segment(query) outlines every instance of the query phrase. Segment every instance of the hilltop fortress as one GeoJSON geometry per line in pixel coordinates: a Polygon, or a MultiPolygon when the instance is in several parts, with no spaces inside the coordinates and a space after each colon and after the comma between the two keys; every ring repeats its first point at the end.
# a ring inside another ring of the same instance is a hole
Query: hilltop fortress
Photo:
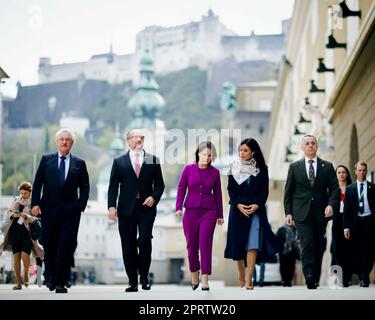
{"type": "Polygon", "coordinates": [[[249,36],[238,36],[221,23],[218,16],[210,10],[200,21],[166,28],[158,26],[148,26],[136,35],[136,51],[131,54],[118,55],[114,53],[111,46],[108,53],[93,55],[88,61],[72,63],[52,64],[50,57],[41,57],[38,71],[40,84],[72,80],[82,77],[89,80],[105,80],[112,84],[128,81],[137,81],[139,62],[145,49],[149,50],[154,60],[155,72],[157,76],[195,66],[206,71],[211,65],[229,58],[238,62],[261,60],[273,62],[278,62],[283,52],[288,20],[282,22],[282,33],[269,35],[257,35],[252,32],[249,36]]]}

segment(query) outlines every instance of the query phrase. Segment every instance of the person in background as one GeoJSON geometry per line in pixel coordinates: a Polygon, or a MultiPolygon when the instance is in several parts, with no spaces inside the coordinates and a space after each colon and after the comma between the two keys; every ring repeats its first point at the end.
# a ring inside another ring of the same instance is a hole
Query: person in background
{"type": "Polygon", "coordinates": [[[19,187],[20,195],[15,198],[7,214],[5,223],[2,229],[4,236],[4,241],[0,246],[0,255],[4,250],[13,252],[13,260],[16,283],[12,290],[22,290],[21,263],[22,260],[24,272],[23,283],[25,287],[29,287],[29,281],[30,255],[33,250],[34,255],[42,260],[44,257],[44,252],[37,240],[32,240],[30,233],[30,224],[33,223],[36,218],[31,215],[31,199],[32,185],[28,182],[23,182],[19,187]]]}
{"type": "Polygon", "coordinates": [[[351,252],[353,264],[353,272],[358,274],[361,287],[369,287],[370,280],[369,275],[373,267],[374,262],[375,240],[375,185],[366,180],[367,172],[367,163],[363,161],[358,161],[355,166],[355,172],[357,180],[346,188],[344,203],[344,215],[343,223],[345,239],[350,240],[351,252]]]}
{"type": "Polygon", "coordinates": [[[283,245],[283,250],[279,254],[280,273],[282,280],[282,285],[285,287],[291,287],[293,278],[294,277],[296,260],[300,258],[299,254],[300,255],[298,243],[298,236],[297,231],[294,225],[289,226],[285,224],[279,228],[276,234],[280,241],[283,245]]]}
{"type": "Polygon", "coordinates": [[[338,165],[336,169],[336,174],[339,185],[340,191],[340,202],[339,207],[334,210],[332,228],[332,237],[331,248],[332,258],[331,265],[339,265],[342,269],[342,283],[343,287],[349,287],[352,273],[350,269],[350,244],[348,240],[344,236],[343,220],[344,204],[345,195],[346,189],[352,182],[348,168],[343,165],[338,165]]]}

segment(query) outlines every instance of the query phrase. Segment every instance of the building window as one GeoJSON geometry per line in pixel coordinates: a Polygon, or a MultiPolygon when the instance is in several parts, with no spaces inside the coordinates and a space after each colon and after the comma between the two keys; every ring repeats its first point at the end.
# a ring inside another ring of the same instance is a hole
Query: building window
{"type": "Polygon", "coordinates": [[[261,101],[260,99],[259,106],[259,110],[262,111],[271,111],[271,100],[267,99],[262,99],[261,101]]]}

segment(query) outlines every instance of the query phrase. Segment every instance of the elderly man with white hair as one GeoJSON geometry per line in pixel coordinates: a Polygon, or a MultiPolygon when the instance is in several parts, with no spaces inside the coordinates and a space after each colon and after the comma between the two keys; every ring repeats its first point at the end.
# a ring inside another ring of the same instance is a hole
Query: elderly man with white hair
{"type": "Polygon", "coordinates": [[[56,290],[56,293],[67,293],[67,284],[70,278],[70,270],[75,249],[77,245],[77,238],[81,214],[85,210],[89,195],[89,178],[85,161],[76,156],[71,153],[71,149],[75,141],[75,137],[72,131],[66,128],[62,128],[56,134],[56,140],[58,151],[53,153],[47,154],[42,156],[38,169],[35,176],[31,203],[33,216],[41,216],[42,224],[42,241],[45,251],[45,258],[46,268],[49,275],[48,286],[51,291],[56,290]]]}

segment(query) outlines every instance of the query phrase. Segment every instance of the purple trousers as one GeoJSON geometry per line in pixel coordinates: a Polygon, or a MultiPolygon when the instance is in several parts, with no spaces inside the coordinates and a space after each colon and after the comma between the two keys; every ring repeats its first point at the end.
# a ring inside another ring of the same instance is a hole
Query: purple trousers
{"type": "Polygon", "coordinates": [[[185,236],[187,243],[189,266],[190,272],[195,272],[201,269],[201,273],[210,275],[212,266],[212,251],[213,235],[217,219],[216,211],[212,209],[198,208],[186,208],[183,218],[183,227],[185,236]],[[201,264],[200,265],[198,251],[200,251],[201,264]]]}

